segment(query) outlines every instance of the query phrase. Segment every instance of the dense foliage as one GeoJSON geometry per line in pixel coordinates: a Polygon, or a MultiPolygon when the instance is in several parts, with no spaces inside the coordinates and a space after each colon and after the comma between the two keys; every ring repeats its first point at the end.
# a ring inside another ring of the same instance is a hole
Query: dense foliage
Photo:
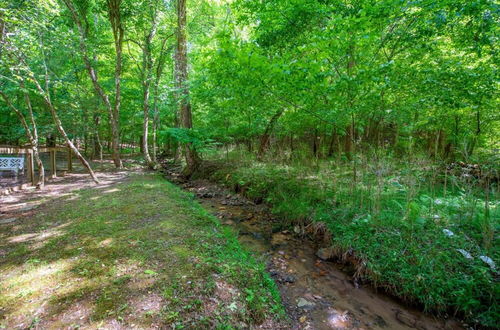
{"type": "Polygon", "coordinates": [[[413,147],[427,148],[429,153],[449,157],[455,155],[470,156],[477,146],[498,147],[498,106],[495,36],[498,27],[495,6],[487,1],[460,2],[456,1],[300,1],[239,1],[234,19],[218,33],[215,50],[207,47],[204,53],[204,61],[196,69],[197,108],[209,110],[197,116],[200,124],[215,128],[211,133],[221,139],[248,140],[262,135],[276,117],[275,137],[283,142],[287,136],[291,143],[306,141],[332,155],[332,149],[349,152],[361,145],[393,146],[402,152],[411,152],[413,147]]]}
{"type": "MultiPolygon", "coordinates": [[[[316,145],[315,151],[329,156],[336,150],[350,152],[361,146],[390,146],[407,153],[415,148],[426,149],[430,155],[462,158],[471,156],[478,148],[498,149],[498,84],[496,40],[498,29],[498,9],[492,1],[329,1],[303,0],[267,2],[252,0],[240,0],[235,2],[194,1],[190,3],[188,24],[191,71],[191,88],[196,134],[188,134],[192,140],[246,143],[251,149],[267,131],[272,143],[316,145]]],[[[2,88],[21,108],[25,108],[19,89],[19,79],[27,80],[28,70],[43,79],[47,65],[48,89],[71,138],[84,141],[88,150],[96,133],[111,144],[111,130],[102,119],[109,116],[86,71],[78,30],[64,1],[3,1],[1,19],[3,32],[2,69],[2,88]],[[19,55],[24,58],[25,63],[19,63],[19,55]]],[[[150,85],[150,124],[163,132],[149,131],[154,142],[164,145],[175,137],[168,129],[176,125],[176,89],[173,75],[175,34],[175,4],[156,0],[122,0],[121,8],[124,33],[120,115],[120,136],[124,142],[138,144],[142,134],[143,87],[146,82],[150,85]]],[[[105,1],[74,1],[73,7],[78,10],[85,33],[86,50],[104,91],[113,102],[115,74],[115,52],[113,44],[113,31],[105,1]]],[[[23,130],[10,110],[2,104],[2,144],[24,143],[23,130]]],[[[33,90],[34,105],[43,137],[55,132],[45,107],[33,90]]],[[[36,89],[27,81],[28,89],[36,89]]]]}

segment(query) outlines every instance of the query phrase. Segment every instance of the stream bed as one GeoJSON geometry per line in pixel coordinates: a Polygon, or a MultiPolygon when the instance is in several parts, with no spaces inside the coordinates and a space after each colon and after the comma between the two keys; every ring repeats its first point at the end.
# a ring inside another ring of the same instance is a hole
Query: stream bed
{"type": "Polygon", "coordinates": [[[253,202],[218,185],[207,180],[184,181],[177,173],[166,168],[166,174],[168,179],[196,195],[202,205],[218,218],[224,226],[229,226],[237,233],[240,243],[258,259],[265,263],[270,274],[277,284],[293,329],[465,329],[464,325],[452,318],[448,319],[432,316],[410,307],[383,293],[375,291],[369,284],[359,284],[353,281],[348,265],[322,260],[315,255],[319,247],[297,227],[293,230],[279,230],[279,221],[272,216],[266,206],[262,204],[257,205],[253,202]]]}

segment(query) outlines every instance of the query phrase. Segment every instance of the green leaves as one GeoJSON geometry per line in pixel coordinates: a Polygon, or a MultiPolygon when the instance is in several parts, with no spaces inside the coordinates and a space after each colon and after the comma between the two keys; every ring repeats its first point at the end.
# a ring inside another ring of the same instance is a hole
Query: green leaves
{"type": "Polygon", "coordinates": [[[144,273],[147,275],[150,275],[155,276],[159,274],[155,271],[147,269],[146,271],[145,269],[144,273]]]}
{"type": "Polygon", "coordinates": [[[177,128],[168,128],[168,129],[160,131],[160,136],[165,139],[170,139],[175,142],[183,144],[191,144],[196,150],[201,151],[205,151],[216,146],[218,143],[209,137],[208,135],[201,131],[193,129],[177,128]]]}

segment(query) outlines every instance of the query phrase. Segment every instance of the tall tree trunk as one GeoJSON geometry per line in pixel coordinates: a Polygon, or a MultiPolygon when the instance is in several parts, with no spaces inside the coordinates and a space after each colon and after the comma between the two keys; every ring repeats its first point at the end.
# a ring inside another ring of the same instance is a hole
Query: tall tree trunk
{"type": "Polygon", "coordinates": [[[152,158],[153,162],[157,163],[157,151],[158,147],[157,142],[157,133],[159,125],[159,115],[158,106],[157,101],[158,103],[158,98],[156,94],[158,90],[157,86],[155,86],[155,92],[153,104],[153,113],[152,134],[152,158]]]}
{"type": "Polygon", "coordinates": [[[63,0],[70,12],[73,20],[76,25],[79,32],[79,43],[84,63],[95,90],[102,100],[108,111],[110,117],[111,131],[111,138],[113,154],[113,159],[116,167],[121,169],[122,163],[119,152],[120,137],[119,120],[119,112],[121,96],[120,92],[121,64],[123,36],[123,29],[121,23],[121,19],[119,7],[121,0],[107,0],[109,17],[111,23],[113,28],[113,34],[115,42],[116,55],[115,76],[115,102],[114,107],[111,103],[109,97],[100,84],[97,73],[90,58],[86,42],[87,37],[87,33],[83,26],[82,21],[71,0],[63,0]]]}
{"type": "Polygon", "coordinates": [[[344,151],[348,157],[350,157],[352,153],[352,139],[353,141],[352,134],[352,129],[351,131],[352,125],[348,125],[345,130],[345,136],[344,151]]]}
{"type": "MultiPolygon", "coordinates": [[[[354,120],[354,115],[353,110],[354,102],[351,88],[348,88],[347,94],[348,100],[349,108],[351,112],[351,123],[347,129],[349,134],[346,134],[346,155],[350,161],[355,151],[355,144],[356,142],[354,120]]],[[[348,50],[347,57],[347,74],[350,78],[352,76],[352,72],[356,64],[355,58],[354,54],[355,48],[353,41],[352,40],[348,50]]]]}
{"type": "Polygon", "coordinates": [[[474,137],[473,137],[471,142],[468,146],[467,150],[467,154],[469,157],[472,156],[473,153],[480,136],[481,132],[481,120],[480,111],[478,110],[477,109],[475,117],[476,121],[476,128],[474,137]]]}
{"type": "Polygon", "coordinates": [[[149,108],[150,90],[153,64],[151,52],[151,44],[156,32],[156,20],[154,17],[151,29],[145,36],[144,39],[142,59],[142,77],[143,99],[143,127],[142,150],[144,158],[148,166],[154,167],[154,164],[149,153],[148,145],[149,127],[149,114],[150,106],[149,108]]]}
{"type": "Polygon", "coordinates": [[[157,141],[157,132],[160,124],[159,121],[159,113],[158,104],[159,94],[158,96],[159,90],[159,84],[161,73],[161,69],[160,71],[160,75],[158,75],[158,69],[157,71],[157,75],[155,81],[154,87],[153,108],[153,113],[152,136],[152,154],[153,152],[152,158],[153,162],[157,163],[157,152],[158,148],[157,141]]]}
{"type": "Polygon", "coordinates": [[[319,129],[315,128],[314,133],[312,147],[312,152],[314,157],[317,158],[318,158],[318,151],[319,147],[318,145],[319,141],[318,130],[319,129]]]}
{"type": "MultiPolygon", "coordinates": [[[[145,152],[143,148],[144,146],[142,142],[143,142],[144,138],[141,134],[139,137],[139,142],[138,140],[139,144],[138,143],[139,147],[139,151],[141,154],[145,154],[143,153],[145,152]]],[[[134,153],[135,149],[134,151],[135,147],[133,150],[134,153]]]]}
{"type": "Polygon", "coordinates": [[[436,135],[434,147],[434,159],[438,159],[438,154],[441,138],[442,131],[443,130],[439,129],[436,135]]]}
{"type": "MultiPolygon", "coordinates": [[[[177,38],[176,61],[176,78],[177,88],[179,91],[179,103],[180,121],[181,127],[188,130],[192,129],[192,115],[191,106],[189,98],[188,73],[187,58],[186,19],[186,0],[177,0],[177,38]]],[[[186,161],[186,167],[183,171],[183,173],[186,177],[190,177],[196,170],[200,163],[199,157],[192,143],[185,143],[184,148],[184,153],[186,161]]]]}
{"type": "Polygon", "coordinates": [[[120,137],[119,114],[121,103],[121,84],[122,62],[122,51],[124,31],[121,19],[121,13],[120,8],[121,4],[121,0],[106,0],[108,8],[108,17],[112,27],[116,55],[115,70],[115,100],[113,108],[111,122],[112,120],[113,146],[113,158],[116,168],[122,168],[122,162],[120,156],[120,137]]]}
{"type": "MultiPolygon", "coordinates": [[[[5,22],[3,18],[3,12],[4,11],[0,12],[0,45],[3,45],[6,34],[7,31],[5,22]]],[[[0,57],[2,56],[3,52],[3,47],[0,47],[0,57]]]]}
{"type": "Polygon", "coordinates": [[[158,58],[156,62],[154,89],[153,106],[153,160],[156,164],[157,160],[157,148],[158,150],[157,141],[157,132],[160,124],[159,107],[159,86],[161,78],[163,73],[166,56],[165,46],[167,41],[172,35],[163,38],[162,44],[158,58]]]}
{"type": "MultiPolygon", "coordinates": [[[[173,92],[174,99],[177,105],[180,105],[181,94],[179,89],[178,84],[179,61],[177,60],[178,56],[178,52],[179,50],[176,42],[176,47],[174,53],[174,61],[175,61],[173,69],[173,73],[176,86],[174,93],[173,92]]],[[[179,163],[182,155],[181,145],[176,139],[170,138],[171,142],[171,148],[174,149],[174,163],[179,163]]],[[[175,112],[174,121],[174,128],[181,128],[180,119],[180,110],[178,107],[175,112]]],[[[177,31],[176,34],[177,37],[177,31]]]]}
{"type": "Polygon", "coordinates": [[[35,160],[37,164],[38,170],[38,174],[37,189],[43,189],[45,182],[45,171],[43,163],[41,160],[38,148],[39,141],[38,134],[37,126],[35,120],[31,103],[30,97],[26,89],[24,81],[22,80],[20,85],[24,91],[24,97],[27,107],[32,128],[32,137],[33,135],[32,147],[35,160]]]}
{"type": "Polygon", "coordinates": [[[332,157],[334,153],[335,139],[337,138],[337,134],[336,127],[334,127],[332,131],[332,134],[330,142],[327,156],[330,157],[332,157]]]}
{"type": "Polygon", "coordinates": [[[57,129],[64,139],[66,143],[79,160],[89,173],[92,179],[95,183],[99,184],[99,181],[96,176],[89,164],[72,142],[67,135],[64,129],[55,109],[51,102],[45,102],[50,111],[57,129]]]}

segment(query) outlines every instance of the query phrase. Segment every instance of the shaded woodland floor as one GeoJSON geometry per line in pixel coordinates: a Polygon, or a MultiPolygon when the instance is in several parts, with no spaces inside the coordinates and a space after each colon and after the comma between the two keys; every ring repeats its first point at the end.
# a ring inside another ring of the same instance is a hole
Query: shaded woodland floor
{"type": "Polygon", "coordinates": [[[43,192],[27,191],[2,198],[0,233],[0,326],[4,328],[99,328],[204,327],[229,326],[245,327],[257,323],[263,328],[276,328],[285,327],[280,315],[284,315],[274,283],[266,273],[264,267],[243,251],[236,238],[194,201],[192,196],[169,183],[159,175],[138,170],[100,172],[103,185],[91,185],[87,177],[73,174],[50,183],[43,192]]]}
{"type": "MultiPolygon", "coordinates": [[[[245,198],[246,193],[235,194],[221,185],[205,180],[184,181],[174,172],[167,171],[167,177],[192,193],[186,193],[159,174],[144,170],[138,161],[129,160],[125,169],[115,170],[111,161],[93,164],[102,183],[95,186],[81,168],[68,175],[50,180],[44,190],[29,189],[0,198],[0,328],[180,328],[347,329],[457,329],[463,326],[459,321],[447,317],[426,315],[372,290],[369,285],[352,278],[353,271],[348,263],[340,266],[324,261],[317,248],[329,242],[316,242],[307,240],[310,230],[317,231],[319,226],[290,226],[285,223],[288,218],[273,211],[272,204],[245,198]],[[196,201],[197,196],[204,208],[196,201]]],[[[224,178],[238,177],[238,171],[224,173],[224,178]]],[[[292,208],[297,208],[297,202],[283,201],[292,208]]],[[[253,175],[252,184],[259,183],[258,177],[253,175]]],[[[294,185],[296,194],[302,191],[294,185]]]]}

